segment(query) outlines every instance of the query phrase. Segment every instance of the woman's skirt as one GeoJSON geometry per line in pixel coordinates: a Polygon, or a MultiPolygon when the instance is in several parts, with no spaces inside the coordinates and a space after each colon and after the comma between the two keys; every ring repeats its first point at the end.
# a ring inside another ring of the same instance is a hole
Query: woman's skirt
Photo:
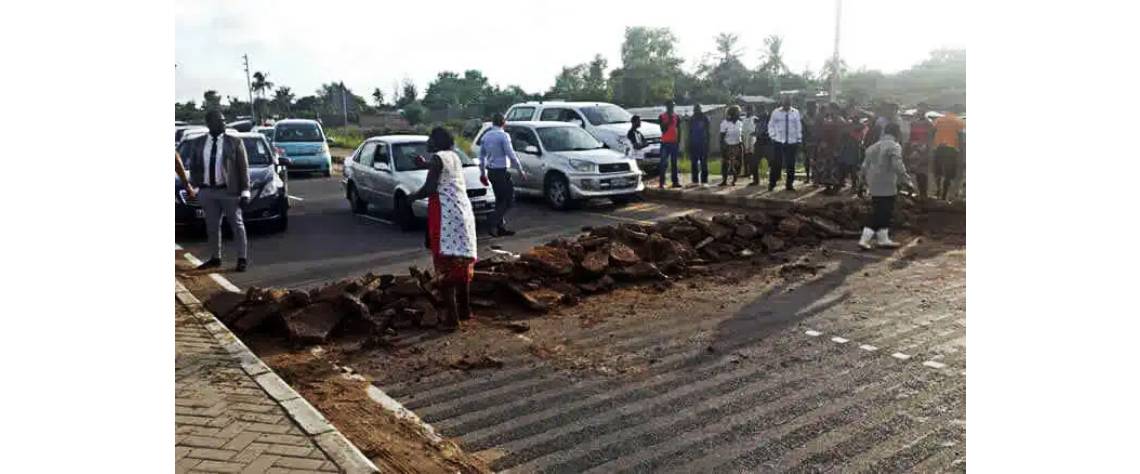
{"type": "Polygon", "coordinates": [[[440,252],[441,218],[441,209],[438,195],[433,195],[429,197],[428,214],[428,239],[433,261],[435,272],[441,283],[462,285],[469,284],[473,279],[475,258],[443,255],[440,252]]]}
{"type": "Polygon", "coordinates": [[[839,158],[839,152],[838,148],[826,142],[820,142],[815,155],[815,163],[813,166],[813,176],[820,185],[829,186],[836,186],[842,184],[843,172],[839,158]]]}

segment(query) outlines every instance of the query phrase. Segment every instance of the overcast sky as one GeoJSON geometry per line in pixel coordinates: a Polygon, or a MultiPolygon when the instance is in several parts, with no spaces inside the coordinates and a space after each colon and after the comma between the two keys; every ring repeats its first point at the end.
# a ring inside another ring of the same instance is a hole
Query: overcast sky
{"type": "MultiPolygon", "coordinates": [[[[815,72],[832,53],[834,29],[834,0],[756,1],[669,1],[519,0],[451,2],[423,1],[175,0],[176,101],[200,100],[204,91],[214,89],[223,95],[247,96],[241,54],[250,54],[251,71],[266,71],[277,86],[289,86],[297,97],[311,94],[324,82],[342,80],[359,95],[367,97],[378,86],[390,100],[393,84],[406,77],[415,82],[421,93],[440,70],[480,69],[495,85],[519,85],[531,93],[546,92],[563,66],[586,62],[598,52],[608,59],[611,69],[620,65],[620,47],[625,26],[670,27],[677,36],[684,69],[692,71],[703,56],[714,50],[714,38],[718,32],[738,33],[745,66],[755,67],[760,61],[764,37],[774,33],[784,36],[785,63],[797,73],[809,66],[815,72]]],[[[894,72],[925,59],[930,50],[942,47],[965,48],[966,8],[947,8],[947,3],[906,0],[844,1],[840,53],[850,66],[894,72]]]]}

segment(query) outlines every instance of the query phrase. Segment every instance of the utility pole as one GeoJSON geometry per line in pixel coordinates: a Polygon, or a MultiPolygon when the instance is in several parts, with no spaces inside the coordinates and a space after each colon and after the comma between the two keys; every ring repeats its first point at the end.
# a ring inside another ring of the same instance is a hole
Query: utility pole
{"type": "Polygon", "coordinates": [[[346,87],[342,80],[341,82],[342,104],[344,120],[344,126],[346,127],[348,126],[347,103],[347,94],[346,87]]]}
{"type": "Polygon", "coordinates": [[[247,78],[247,89],[249,96],[250,105],[251,119],[254,125],[258,124],[254,106],[252,91],[252,87],[250,77],[250,73],[248,55],[243,53],[243,60],[246,74],[247,78]]]}
{"type": "Polygon", "coordinates": [[[837,95],[840,67],[839,50],[840,32],[841,4],[842,0],[835,0],[835,10],[836,14],[835,23],[834,49],[833,53],[832,66],[833,70],[831,76],[829,91],[829,101],[837,104],[837,95]]]}

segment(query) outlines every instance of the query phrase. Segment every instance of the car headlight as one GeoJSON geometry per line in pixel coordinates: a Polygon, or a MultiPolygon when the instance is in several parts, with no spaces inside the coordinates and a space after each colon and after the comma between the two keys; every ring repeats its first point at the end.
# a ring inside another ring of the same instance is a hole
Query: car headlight
{"type": "Polygon", "coordinates": [[[275,174],[273,174],[271,179],[267,181],[262,185],[257,194],[256,197],[271,196],[277,194],[278,190],[283,187],[283,183],[279,176],[275,174]]]}
{"type": "Polygon", "coordinates": [[[570,159],[569,162],[570,167],[579,172],[583,172],[587,173],[596,172],[596,164],[590,161],[577,159],[570,159]]]}

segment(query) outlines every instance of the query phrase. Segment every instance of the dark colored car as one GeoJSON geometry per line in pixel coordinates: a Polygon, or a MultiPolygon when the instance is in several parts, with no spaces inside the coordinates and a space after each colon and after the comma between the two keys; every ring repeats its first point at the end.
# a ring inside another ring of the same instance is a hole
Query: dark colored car
{"type": "MultiPolygon", "coordinates": [[[[227,132],[242,139],[246,149],[249,162],[250,186],[251,197],[250,202],[243,210],[243,219],[247,222],[270,222],[276,230],[282,231],[287,228],[289,206],[287,184],[287,167],[289,160],[283,157],[278,157],[266,138],[261,133],[241,133],[227,132]]],[[[175,176],[175,189],[176,226],[200,226],[204,224],[204,214],[196,199],[191,199],[187,196],[181,180],[175,176]]],[[[188,141],[194,137],[201,136],[202,132],[186,133],[179,146],[179,153],[184,157],[188,156],[189,150],[188,141]]]]}

